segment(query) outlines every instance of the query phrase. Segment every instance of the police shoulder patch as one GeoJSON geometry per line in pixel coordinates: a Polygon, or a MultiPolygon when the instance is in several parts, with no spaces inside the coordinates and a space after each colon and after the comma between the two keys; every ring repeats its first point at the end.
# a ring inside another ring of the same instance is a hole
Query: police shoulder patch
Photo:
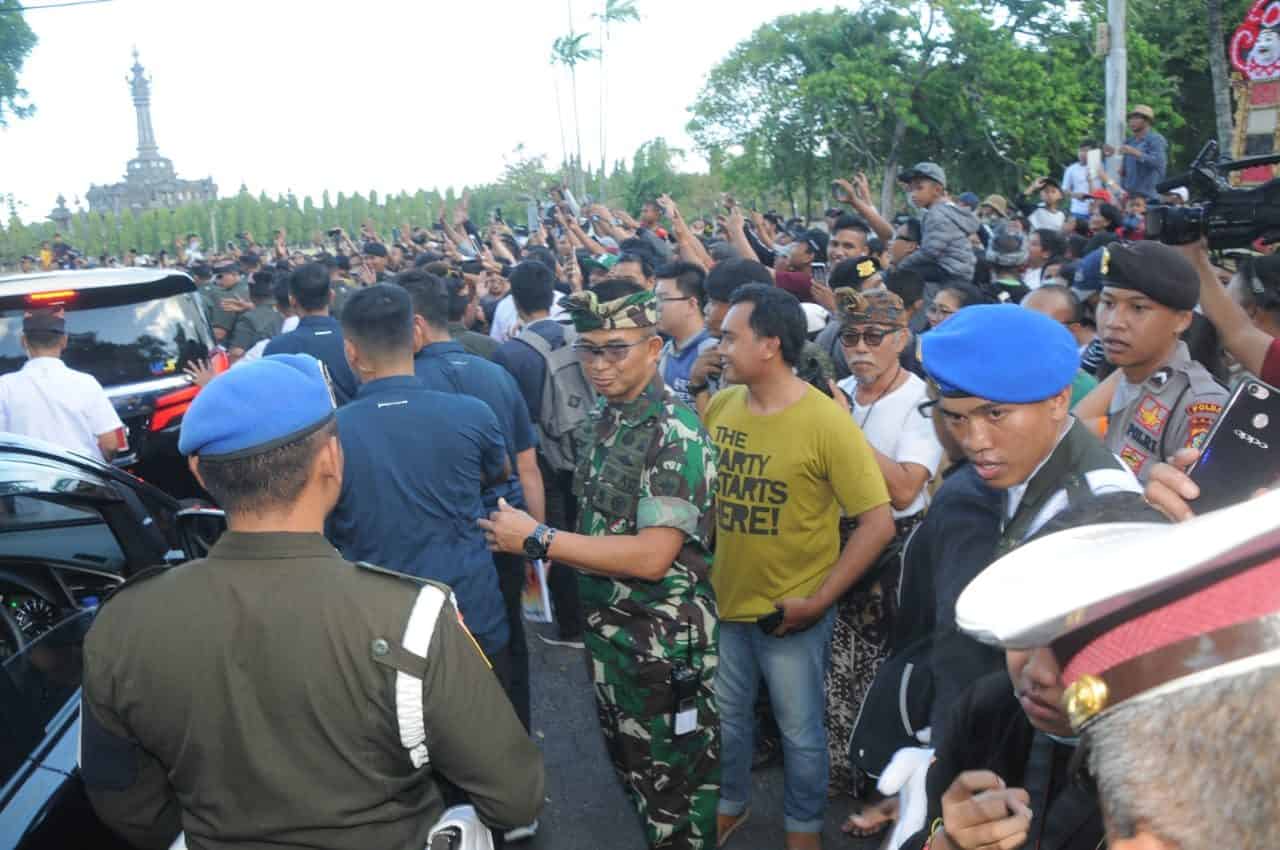
{"type": "Polygon", "coordinates": [[[1188,421],[1188,429],[1185,447],[1201,449],[1213,427],[1215,420],[1214,416],[1206,415],[1196,415],[1190,417],[1188,421]]]}
{"type": "Polygon", "coordinates": [[[363,570],[412,583],[419,587],[424,586],[430,583],[428,580],[382,567],[363,561],[355,561],[355,566],[363,570]]]}
{"type": "Polygon", "coordinates": [[[1138,475],[1149,457],[1132,446],[1124,446],[1120,453],[1120,457],[1128,466],[1134,475],[1138,475]]]}
{"type": "Polygon", "coordinates": [[[1221,413],[1222,409],[1222,405],[1214,402],[1197,402],[1190,405],[1186,408],[1186,415],[1193,417],[1199,416],[1208,417],[1215,417],[1221,413]]]}

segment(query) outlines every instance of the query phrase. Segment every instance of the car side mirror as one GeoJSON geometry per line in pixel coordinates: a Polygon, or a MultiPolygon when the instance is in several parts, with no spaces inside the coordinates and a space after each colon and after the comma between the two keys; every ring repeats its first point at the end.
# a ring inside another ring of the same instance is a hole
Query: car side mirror
{"type": "Polygon", "coordinates": [[[207,557],[210,550],[227,527],[226,515],[223,510],[209,506],[197,505],[180,509],[175,516],[175,527],[184,553],[189,560],[207,557]]]}

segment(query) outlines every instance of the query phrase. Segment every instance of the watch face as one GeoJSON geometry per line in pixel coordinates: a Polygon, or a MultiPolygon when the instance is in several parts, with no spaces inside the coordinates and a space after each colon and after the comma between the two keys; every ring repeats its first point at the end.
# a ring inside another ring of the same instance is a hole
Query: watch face
{"type": "Polygon", "coordinates": [[[532,559],[540,559],[544,557],[545,553],[544,548],[538,540],[536,536],[531,535],[524,540],[523,547],[525,554],[532,559]]]}

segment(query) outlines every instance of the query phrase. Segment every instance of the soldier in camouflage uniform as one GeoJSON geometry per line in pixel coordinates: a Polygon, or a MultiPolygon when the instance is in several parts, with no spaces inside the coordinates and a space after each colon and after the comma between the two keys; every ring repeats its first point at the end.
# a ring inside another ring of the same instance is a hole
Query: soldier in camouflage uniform
{"type": "Polygon", "coordinates": [[[581,337],[574,344],[601,399],[581,431],[575,489],[580,499],[579,534],[567,534],[538,525],[526,515],[503,506],[484,524],[494,549],[549,556],[582,569],[580,588],[599,716],[612,762],[641,816],[649,847],[709,850],[715,846],[719,779],[719,721],[712,690],[718,661],[718,616],[709,578],[712,492],[716,475],[713,444],[694,413],[666,387],[656,369],[662,343],[656,335],[656,303],[652,294],[626,281],[612,281],[563,301],[581,337]]]}

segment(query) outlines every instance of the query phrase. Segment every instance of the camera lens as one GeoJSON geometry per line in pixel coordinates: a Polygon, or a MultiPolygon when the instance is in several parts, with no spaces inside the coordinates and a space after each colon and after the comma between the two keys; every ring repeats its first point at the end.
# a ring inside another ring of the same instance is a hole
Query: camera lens
{"type": "Polygon", "coordinates": [[[1261,384],[1255,383],[1250,383],[1247,392],[1253,397],[1259,400],[1266,400],[1269,396],[1269,390],[1261,384]]]}

